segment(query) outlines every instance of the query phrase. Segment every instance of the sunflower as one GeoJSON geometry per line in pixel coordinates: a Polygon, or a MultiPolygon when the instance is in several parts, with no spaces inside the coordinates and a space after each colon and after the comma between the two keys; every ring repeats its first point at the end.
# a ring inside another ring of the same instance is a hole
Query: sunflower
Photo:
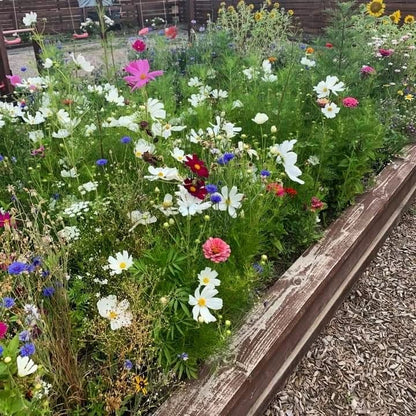
{"type": "Polygon", "coordinates": [[[401,18],[401,14],[400,10],[397,10],[389,16],[390,19],[392,23],[397,24],[399,23],[401,18]]]}
{"type": "Polygon", "coordinates": [[[385,8],[384,0],[372,0],[371,2],[366,5],[367,10],[368,14],[374,17],[379,17],[383,15],[385,8]]]}
{"type": "Polygon", "coordinates": [[[263,13],[261,12],[256,12],[254,16],[254,18],[256,22],[260,21],[263,17],[263,13]]]}
{"type": "Polygon", "coordinates": [[[404,19],[404,23],[409,24],[410,24],[414,23],[415,19],[416,18],[412,15],[407,15],[404,19]]]}

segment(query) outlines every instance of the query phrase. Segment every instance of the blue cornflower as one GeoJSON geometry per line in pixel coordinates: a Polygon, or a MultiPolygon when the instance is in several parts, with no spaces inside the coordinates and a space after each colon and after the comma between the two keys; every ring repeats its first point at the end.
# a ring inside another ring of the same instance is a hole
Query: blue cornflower
{"type": "Polygon", "coordinates": [[[52,196],[52,197],[54,200],[58,200],[60,198],[60,194],[58,193],[54,193],[52,196]]]}
{"type": "Polygon", "coordinates": [[[0,346],[0,358],[2,355],[4,350],[2,346],[0,346]]]}
{"type": "Polygon", "coordinates": [[[177,355],[177,357],[183,360],[184,361],[188,360],[189,357],[187,353],[183,352],[183,353],[177,355]]]}
{"type": "Polygon", "coordinates": [[[32,264],[29,265],[28,264],[26,270],[31,273],[31,272],[35,271],[36,267],[32,264]]]}
{"type": "Polygon", "coordinates": [[[55,288],[51,287],[46,287],[42,290],[42,294],[47,297],[51,297],[53,296],[55,292],[55,288]]]}
{"type": "Polygon", "coordinates": [[[213,194],[210,199],[214,204],[221,202],[222,199],[220,195],[218,194],[213,194]]]}
{"type": "Polygon", "coordinates": [[[4,297],[3,300],[2,305],[3,303],[3,307],[8,309],[11,308],[15,305],[15,300],[13,298],[9,297],[4,297]]]}
{"type": "Polygon", "coordinates": [[[37,267],[41,266],[42,262],[42,258],[39,256],[35,256],[37,257],[34,257],[32,261],[32,265],[35,267],[37,267]]]}
{"type": "Polygon", "coordinates": [[[44,270],[45,271],[42,271],[41,275],[43,276],[41,277],[45,277],[49,276],[50,272],[48,270],[44,270]]]}
{"type": "Polygon", "coordinates": [[[3,157],[0,153],[0,162],[4,160],[4,155],[3,157]]]}
{"type": "Polygon", "coordinates": [[[22,357],[29,356],[33,355],[35,353],[36,349],[34,344],[30,343],[25,343],[20,349],[20,354],[22,357]]]}
{"type": "Polygon", "coordinates": [[[96,161],[96,165],[99,166],[103,166],[107,164],[108,162],[108,160],[106,159],[99,159],[96,161]]]}
{"type": "Polygon", "coordinates": [[[130,370],[133,368],[133,364],[130,360],[126,359],[124,362],[124,368],[129,371],[130,370]]]}
{"type": "Polygon", "coordinates": [[[231,161],[235,156],[233,153],[226,153],[218,159],[217,162],[218,163],[221,165],[225,165],[231,161]]]}
{"type": "Polygon", "coordinates": [[[121,143],[126,144],[130,143],[132,140],[129,136],[125,136],[121,138],[120,141],[121,143]]]}
{"type": "Polygon", "coordinates": [[[264,269],[259,263],[255,263],[254,262],[253,267],[257,273],[261,273],[265,270],[264,269]]]}
{"type": "Polygon", "coordinates": [[[216,193],[218,189],[216,185],[212,184],[207,184],[205,187],[206,191],[211,194],[216,193]]]}
{"type": "Polygon", "coordinates": [[[25,271],[27,270],[27,266],[25,263],[19,262],[14,262],[8,266],[8,273],[14,275],[20,274],[25,271]]]}
{"type": "Polygon", "coordinates": [[[271,175],[270,171],[266,170],[263,170],[260,172],[261,176],[268,177],[271,175]]]}
{"type": "Polygon", "coordinates": [[[19,340],[23,342],[27,342],[30,341],[30,332],[27,330],[25,330],[19,333],[19,340]]]}
{"type": "Polygon", "coordinates": [[[23,72],[25,72],[27,69],[27,67],[23,66],[19,69],[23,72]]]}
{"type": "Polygon", "coordinates": [[[305,50],[307,46],[307,45],[302,43],[299,45],[300,49],[305,50]]]}

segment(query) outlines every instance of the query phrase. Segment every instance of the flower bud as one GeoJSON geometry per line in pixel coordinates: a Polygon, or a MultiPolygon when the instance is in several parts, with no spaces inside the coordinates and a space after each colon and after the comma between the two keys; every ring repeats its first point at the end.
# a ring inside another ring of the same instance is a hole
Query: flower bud
{"type": "Polygon", "coordinates": [[[277,132],[277,128],[274,124],[272,127],[271,125],[271,133],[273,134],[277,132]]]}
{"type": "Polygon", "coordinates": [[[230,320],[226,320],[225,322],[225,326],[228,327],[232,326],[231,325],[231,321],[230,320]]]}
{"type": "Polygon", "coordinates": [[[8,356],[4,358],[4,362],[7,364],[11,362],[11,360],[12,360],[10,356],[8,356]]]}
{"type": "Polygon", "coordinates": [[[268,260],[268,256],[264,254],[261,256],[261,260],[266,261],[268,260]]]}

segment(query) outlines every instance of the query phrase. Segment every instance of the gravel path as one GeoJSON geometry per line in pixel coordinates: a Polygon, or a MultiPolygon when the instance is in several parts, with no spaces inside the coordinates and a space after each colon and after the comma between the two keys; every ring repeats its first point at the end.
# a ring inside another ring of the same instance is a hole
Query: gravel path
{"type": "Polygon", "coordinates": [[[300,363],[282,391],[277,395],[264,416],[330,415],[416,416],[416,201],[396,227],[352,291],[348,298],[300,363]]]}

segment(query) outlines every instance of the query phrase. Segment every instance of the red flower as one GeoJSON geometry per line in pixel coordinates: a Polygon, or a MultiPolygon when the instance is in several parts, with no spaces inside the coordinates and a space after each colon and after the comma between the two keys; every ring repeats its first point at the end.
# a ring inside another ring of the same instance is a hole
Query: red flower
{"type": "Polygon", "coordinates": [[[289,196],[293,197],[297,195],[297,191],[295,189],[291,188],[284,188],[284,190],[289,196]]]}
{"type": "Polygon", "coordinates": [[[147,46],[142,40],[138,39],[132,44],[132,48],[138,52],[144,52],[146,50],[147,46]]]}
{"type": "Polygon", "coordinates": [[[208,192],[205,188],[205,182],[202,180],[193,179],[187,178],[184,182],[184,186],[188,191],[190,194],[202,200],[204,199],[208,192]]]}
{"type": "Polygon", "coordinates": [[[165,36],[171,39],[175,39],[178,33],[176,26],[170,26],[172,27],[165,28],[165,36]]]}
{"type": "Polygon", "coordinates": [[[393,54],[394,50],[392,49],[387,49],[379,48],[379,50],[378,51],[381,56],[386,57],[387,57],[393,54]]]}
{"type": "Polygon", "coordinates": [[[4,338],[6,333],[7,333],[8,327],[9,326],[5,323],[1,321],[0,322],[0,339],[4,338]]]}
{"type": "Polygon", "coordinates": [[[313,213],[314,212],[323,208],[324,205],[322,201],[321,201],[316,197],[312,197],[311,200],[311,205],[310,209],[313,213]]]}
{"type": "Polygon", "coordinates": [[[202,160],[198,159],[198,156],[194,153],[191,158],[188,156],[185,162],[185,165],[189,167],[193,173],[197,174],[199,176],[207,178],[209,176],[209,172],[204,163],[202,160]]]}
{"type": "Polygon", "coordinates": [[[285,195],[285,188],[281,185],[278,183],[271,183],[266,186],[266,190],[273,193],[277,196],[281,197],[285,195]]]}
{"type": "Polygon", "coordinates": [[[325,47],[330,48],[334,47],[333,46],[333,44],[329,42],[328,41],[325,45],[325,47]]]}

